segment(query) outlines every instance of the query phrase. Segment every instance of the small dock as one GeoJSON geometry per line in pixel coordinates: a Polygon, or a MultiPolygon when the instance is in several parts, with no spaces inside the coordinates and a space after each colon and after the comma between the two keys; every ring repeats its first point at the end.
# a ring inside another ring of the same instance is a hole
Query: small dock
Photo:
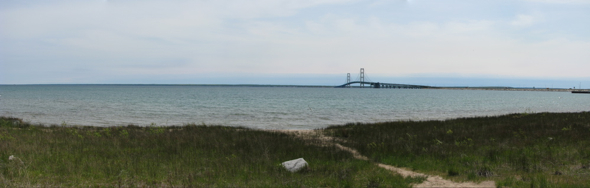
{"type": "Polygon", "coordinates": [[[571,91],[571,93],[578,94],[590,94],[590,91],[588,90],[573,90],[575,91],[571,91]]]}

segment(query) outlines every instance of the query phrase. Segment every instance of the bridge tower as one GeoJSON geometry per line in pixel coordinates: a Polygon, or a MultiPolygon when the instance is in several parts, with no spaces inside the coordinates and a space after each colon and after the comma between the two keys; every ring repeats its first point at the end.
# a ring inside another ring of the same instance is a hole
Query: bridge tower
{"type": "MultiPolygon", "coordinates": [[[[347,73],[347,79],[346,83],[350,83],[350,73],[347,73]]],[[[350,85],[347,86],[350,87],[350,85]]]]}
{"type": "Polygon", "coordinates": [[[364,76],[365,78],[364,72],[364,68],[361,68],[360,71],[360,76],[361,88],[365,87],[364,86],[364,76]]]}

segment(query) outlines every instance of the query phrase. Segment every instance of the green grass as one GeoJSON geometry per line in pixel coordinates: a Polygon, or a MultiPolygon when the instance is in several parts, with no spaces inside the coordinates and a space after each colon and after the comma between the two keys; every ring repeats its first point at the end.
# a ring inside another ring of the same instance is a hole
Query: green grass
{"type": "Polygon", "coordinates": [[[472,181],[495,180],[498,187],[587,187],[590,183],[590,111],[579,113],[541,113],[533,114],[527,113],[506,115],[494,117],[484,117],[464,118],[442,121],[408,121],[367,124],[360,123],[329,127],[323,133],[346,140],[343,144],[356,149],[374,161],[443,176],[458,181],[472,181]]]}
{"type": "Polygon", "coordinates": [[[405,178],[380,168],[370,162],[353,159],[351,154],[332,147],[321,147],[313,145],[312,141],[305,141],[286,134],[241,128],[216,126],[189,125],[172,127],[147,127],[129,126],[113,127],[61,126],[48,126],[32,125],[15,118],[1,117],[0,122],[0,187],[50,187],[181,187],[409,187],[411,183],[420,183],[425,178],[405,178]],[[289,172],[280,166],[281,162],[302,157],[310,164],[306,169],[296,173],[289,172]],[[9,160],[10,155],[16,157],[9,160]]]}

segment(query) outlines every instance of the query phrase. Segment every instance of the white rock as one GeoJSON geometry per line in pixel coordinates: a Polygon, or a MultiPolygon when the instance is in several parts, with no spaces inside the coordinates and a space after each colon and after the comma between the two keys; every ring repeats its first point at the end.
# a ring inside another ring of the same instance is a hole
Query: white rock
{"type": "Polygon", "coordinates": [[[13,160],[15,158],[14,155],[10,155],[12,156],[9,156],[8,160],[13,160]]]}
{"type": "Polygon", "coordinates": [[[302,158],[298,158],[300,159],[296,159],[284,162],[282,164],[288,171],[292,172],[296,172],[303,168],[307,166],[309,164],[302,158]]]}

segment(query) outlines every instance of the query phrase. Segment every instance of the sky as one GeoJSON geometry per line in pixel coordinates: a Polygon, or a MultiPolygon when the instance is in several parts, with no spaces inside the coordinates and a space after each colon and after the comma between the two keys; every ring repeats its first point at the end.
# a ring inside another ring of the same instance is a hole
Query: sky
{"type": "Polygon", "coordinates": [[[354,81],[360,68],[364,68],[367,76],[372,81],[443,86],[582,87],[590,87],[590,0],[334,0],[84,0],[0,0],[0,84],[284,84],[307,85],[340,85],[346,81],[346,73],[351,73],[354,81]]]}

